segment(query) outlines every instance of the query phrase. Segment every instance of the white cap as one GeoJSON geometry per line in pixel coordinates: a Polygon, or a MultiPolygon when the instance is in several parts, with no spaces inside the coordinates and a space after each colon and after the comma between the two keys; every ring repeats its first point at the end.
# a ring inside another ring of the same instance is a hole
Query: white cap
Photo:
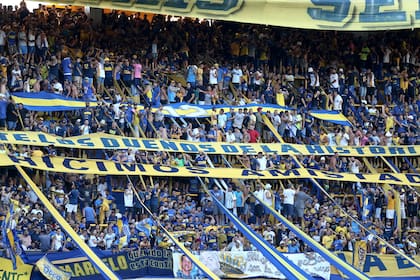
{"type": "Polygon", "coordinates": [[[267,190],[270,190],[272,188],[271,184],[268,184],[268,182],[265,186],[266,191],[267,190]]]}
{"type": "Polygon", "coordinates": [[[308,70],[308,72],[313,72],[313,68],[311,67],[309,67],[308,70]]]}
{"type": "Polygon", "coordinates": [[[366,105],[367,103],[367,101],[366,100],[362,100],[362,102],[361,103],[366,105]]]}
{"type": "Polygon", "coordinates": [[[327,159],[325,157],[321,157],[320,159],[321,161],[325,161],[327,159]]]}
{"type": "Polygon", "coordinates": [[[415,117],[411,115],[410,114],[407,118],[411,120],[415,119],[413,118],[415,117]]]}

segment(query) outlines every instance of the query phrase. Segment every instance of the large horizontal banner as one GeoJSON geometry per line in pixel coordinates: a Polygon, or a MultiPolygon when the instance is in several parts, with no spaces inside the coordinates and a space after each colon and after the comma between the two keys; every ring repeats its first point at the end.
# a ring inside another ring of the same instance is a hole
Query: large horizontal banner
{"type": "MultiPolygon", "coordinates": [[[[116,0],[112,1],[100,0],[63,0],[60,4],[66,4],[133,11],[175,15],[196,18],[207,18],[221,20],[300,28],[330,30],[381,30],[414,28],[420,26],[420,2],[413,0],[220,0],[216,1],[204,0],[116,0]]],[[[54,3],[54,1],[45,1],[54,3]]]]}
{"type": "MultiPolygon", "coordinates": [[[[222,252],[218,251],[202,251],[197,256],[203,264],[204,264],[216,274],[225,278],[231,278],[235,279],[242,278],[262,278],[285,279],[287,278],[258,251],[244,251],[236,252],[226,251],[222,252]]],[[[289,260],[298,266],[308,274],[313,276],[320,277],[326,280],[330,280],[330,264],[316,253],[311,252],[306,254],[284,254],[289,260]]],[[[194,264],[184,255],[180,253],[173,253],[173,269],[174,277],[184,279],[200,279],[204,276],[194,264]]]]}
{"type": "MultiPolygon", "coordinates": [[[[119,276],[124,279],[148,276],[172,277],[172,251],[164,249],[147,249],[128,251],[130,252],[113,253],[109,251],[94,249],[95,253],[119,276]]],[[[56,253],[52,252],[48,253],[47,258],[57,268],[71,274],[71,280],[100,280],[104,278],[95,268],[89,260],[84,256],[80,250],[72,250],[74,251],[56,253]]],[[[35,263],[44,255],[40,253],[30,253],[28,256],[28,263],[35,263]]]]}
{"type": "Polygon", "coordinates": [[[16,268],[18,269],[13,269],[13,265],[11,260],[6,258],[0,258],[0,279],[4,279],[23,280],[27,280],[31,278],[32,270],[33,272],[33,266],[31,265],[21,264],[16,268]]]}
{"type": "MultiPolygon", "coordinates": [[[[46,92],[29,93],[23,92],[16,92],[12,96],[16,103],[21,103],[26,109],[42,112],[69,111],[84,109],[88,105],[92,107],[99,106],[103,104],[108,106],[112,103],[108,103],[101,101],[93,101],[87,102],[70,98],[57,94],[46,92]]],[[[222,108],[226,112],[230,112],[230,108],[234,108],[236,110],[239,108],[251,110],[252,109],[255,113],[259,107],[261,108],[263,113],[269,112],[274,112],[274,110],[284,111],[287,110],[295,110],[295,109],[272,104],[249,104],[240,106],[220,105],[199,105],[187,103],[176,103],[164,106],[163,106],[162,111],[165,116],[177,118],[200,118],[211,117],[214,108],[218,113],[222,108]]],[[[340,112],[335,112],[336,118],[346,121],[348,121],[340,112]]],[[[144,105],[137,105],[136,110],[144,110],[144,105]]],[[[160,108],[158,107],[152,107],[150,111],[155,112],[160,108]]],[[[116,106],[124,105],[128,106],[128,103],[118,103],[114,105],[116,106]]],[[[325,120],[329,121],[330,119],[326,118],[325,120]]]]}
{"type": "Polygon", "coordinates": [[[46,146],[53,145],[57,147],[88,149],[130,149],[148,151],[160,151],[190,153],[198,153],[202,151],[208,154],[241,155],[244,153],[251,154],[255,154],[259,152],[268,153],[276,153],[280,155],[332,155],[337,152],[340,156],[370,157],[381,156],[416,156],[420,155],[420,146],[375,146],[347,147],[331,146],[270,143],[265,144],[259,143],[234,143],[230,144],[221,142],[194,142],[175,140],[151,139],[128,137],[117,136],[101,133],[92,134],[81,136],[64,138],[54,135],[38,132],[11,132],[0,132],[0,143],[11,144],[42,146],[46,146]]]}
{"type": "MultiPolygon", "coordinates": [[[[367,274],[372,277],[381,277],[380,279],[394,278],[395,279],[404,279],[404,277],[413,277],[410,279],[420,279],[420,271],[411,263],[402,257],[398,255],[387,255],[367,254],[363,267],[363,271],[367,274]]],[[[351,264],[352,262],[353,256],[352,252],[335,252],[338,256],[347,262],[351,264]]],[[[332,274],[338,274],[337,270],[333,266],[331,272],[332,274]]],[[[413,257],[416,262],[420,262],[420,256],[415,256],[413,257]]]]}
{"type": "Polygon", "coordinates": [[[382,183],[402,185],[420,186],[420,174],[396,174],[392,173],[370,174],[366,174],[336,173],[311,169],[306,169],[302,168],[283,171],[276,169],[257,171],[247,169],[231,168],[213,168],[181,167],[131,163],[121,163],[108,160],[79,159],[75,158],[53,157],[16,157],[12,155],[0,154],[0,166],[14,166],[18,165],[22,167],[57,172],[82,174],[113,175],[145,175],[159,177],[192,177],[225,178],[227,177],[237,179],[259,179],[263,180],[267,179],[294,179],[298,178],[302,179],[309,178],[323,180],[329,180],[368,183],[382,183]]]}

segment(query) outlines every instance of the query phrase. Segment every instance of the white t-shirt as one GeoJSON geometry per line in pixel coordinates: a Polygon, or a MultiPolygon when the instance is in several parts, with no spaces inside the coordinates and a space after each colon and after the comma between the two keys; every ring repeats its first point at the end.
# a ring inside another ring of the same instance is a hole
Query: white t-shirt
{"type": "Polygon", "coordinates": [[[340,146],[348,146],[348,145],[350,138],[348,134],[346,133],[344,133],[341,138],[340,142],[340,146]]]}
{"type": "Polygon", "coordinates": [[[213,68],[214,69],[210,69],[209,74],[209,84],[214,85],[216,85],[218,83],[217,80],[217,69],[213,68]]]}
{"type": "Polygon", "coordinates": [[[96,236],[92,234],[89,239],[88,243],[89,247],[97,247],[97,244],[98,240],[96,236]]]}
{"type": "Polygon", "coordinates": [[[226,194],[225,200],[225,204],[226,208],[231,209],[233,209],[235,205],[236,195],[231,191],[227,191],[226,194]]]}
{"type": "Polygon", "coordinates": [[[240,77],[243,76],[242,70],[240,69],[236,69],[236,68],[232,70],[232,83],[237,84],[241,83],[240,82],[240,77]]]}
{"type": "Polygon", "coordinates": [[[296,192],[294,189],[286,189],[283,191],[284,199],[284,204],[287,204],[294,205],[294,199],[296,192]]]}
{"type": "Polygon", "coordinates": [[[242,127],[244,119],[244,114],[239,112],[235,114],[233,121],[233,127],[235,127],[241,129],[242,129],[242,127]]]}
{"type": "Polygon", "coordinates": [[[330,74],[330,82],[333,88],[338,89],[339,87],[339,78],[337,73],[332,73],[334,74],[330,74]]]}
{"type": "Polygon", "coordinates": [[[232,133],[227,133],[226,136],[226,142],[230,143],[234,143],[236,139],[234,134],[232,133]]]}
{"type": "Polygon", "coordinates": [[[266,170],[267,166],[267,160],[265,156],[264,156],[260,158],[257,158],[257,161],[259,165],[259,170],[266,170]]]}
{"type": "Polygon", "coordinates": [[[342,106],[343,100],[340,94],[337,94],[334,99],[334,110],[340,111],[342,110],[342,106]]]}
{"type": "Polygon", "coordinates": [[[217,117],[218,123],[218,127],[221,128],[225,128],[226,126],[227,119],[227,115],[225,114],[219,114],[217,117]]]}
{"type": "Polygon", "coordinates": [[[125,189],[124,196],[124,206],[127,207],[133,207],[133,202],[134,198],[133,191],[131,189],[127,189],[126,191],[125,189]]]}

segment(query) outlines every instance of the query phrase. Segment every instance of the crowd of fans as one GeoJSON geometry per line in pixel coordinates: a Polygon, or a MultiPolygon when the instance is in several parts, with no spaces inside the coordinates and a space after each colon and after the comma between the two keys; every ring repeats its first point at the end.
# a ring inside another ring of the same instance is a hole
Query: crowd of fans
{"type": "MultiPolygon", "coordinates": [[[[11,130],[41,131],[63,137],[102,132],[115,135],[209,142],[250,143],[279,141],[263,121],[262,107],[255,111],[240,107],[247,103],[286,105],[294,109],[273,111],[266,113],[275,129],[286,142],[335,146],[398,145],[419,145],[419,51],[416,43],[418,31],[374,33],[361,37],[356,34],[297,30],[224,22],[173,18],[156,15],[151,19],[140,15],[115,12],[103,15],[102,24],[96,27],[84,12],[42,6],[31,14],[22,2],[16,9],[3,8],[0,13],[0,126],[11,130]],[[86,102],[86,108],[79,111],[47,113],[31,111],[13,101],[13,92],[51,92],[86,102]],[[174,121],[163,114],[163,106],[180,102],[204,105],[228,104],[236,106],[227,112],[215,108],[208,120],[174,121]],[[353,125],[349,127],[330,124],[313,118],[308,112],[315,109],[332,109],[342,112],[353,125]]],[[[90,246],[117,251],[136,248],[171,247],[170,243],[154,222],[155,217],[193,250],[224,250],[239,251],[256,249],[234,228],[195,178],[137,178],[85,176],[27,170],[69,223],[90,246]],[[137,198],[137,194],[154,215],[150,217],[137,198]]],[[[334,196],[334,203],[307,180],[256,182],[224,179],[228,188],[224,192],[212,179],[205,182],[212,193],[229,209],[282,252],[305,252],[311,250],[281,223],[276,222],[255,197],[270,205],[331,251],[352,251],[356,240],[367,240],[369,253],[396,253],[377,239],[376,234],[412,256],[418,253],[419,234],[417,229],[418,193],[409,186],[394,187],[395,191],[386,191],[379,185],[329,181],[321,182],[322,187],[334,196]],[[394,220],[397,199],[401,206],[402,227],[398,228],[394,220]],[[365,229],[341,211],[337,205],[363,224],[365,229]]],[[[51,215],[13,168],[1,168],[2,183],[0,212],[5,218],[12,200],[16,203],[12,228],[17,231],[23,250],[64,251],[76,248],[51,215]]],[[[220,166],[226,164],[222,156],[127,150],[87,153],[92,157],[122,162],[135,162],[167,165],[207,167],[207,157],[220,166]]],[[[297,159],[303,167],[338,172],[367,172],[363,163],[355,158],[336,156],[302,156],[297,159]]],[[[257,170],[276,168],[284,170],[299,166],[293,157],[259,153],[226,159],[230,165],[257,170]]],[[[74,156],[80,151],[67,149],[5,146],[3,151],[21,156],[59,155],[74,156]]],[[[397,161],[401,172],[417,172],[418,158],[410,163],[397,161]]],[[[374,167],[381,167],[377,160],[374,167]]]]}

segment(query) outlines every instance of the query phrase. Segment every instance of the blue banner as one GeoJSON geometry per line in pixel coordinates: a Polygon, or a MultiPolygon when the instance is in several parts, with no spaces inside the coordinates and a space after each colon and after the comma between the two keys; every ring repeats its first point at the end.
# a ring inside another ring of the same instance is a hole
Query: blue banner
{"type": "MultiPolygon", "coordinates": [[[[173,277],[172,251],[164,249],[146,249],[127,251],[119,253],[112,253],[112,251],[105,251],[94,248],[94,251],[110,269],[123,279],[141,277],[173,277]]],[[[60,252],[48,253],[46,256],[48,260],[58,268],[66,272],[71,273],[71,280],[102,280],[103,276],[98,272],[90,261],[85,257],[81,251],[77,250],[67,252],[60,252]]],[[[29,253],[27,257],[30,264],[34,264],[45,255],[42,253],[29,253]]],[[[43,279],[39,271],[35,271],[30,279],[43,279]]]]}

